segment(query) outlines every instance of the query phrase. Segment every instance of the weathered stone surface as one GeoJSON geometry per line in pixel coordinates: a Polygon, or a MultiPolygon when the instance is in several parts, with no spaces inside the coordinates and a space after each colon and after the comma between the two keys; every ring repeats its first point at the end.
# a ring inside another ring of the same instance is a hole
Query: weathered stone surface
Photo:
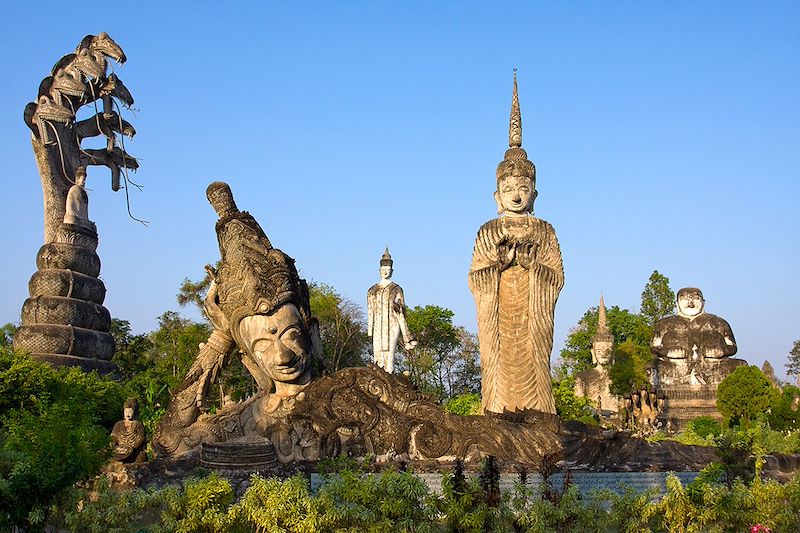
{"type": "Polygon", "coordinates": [[[613,362],[613,338],[607,324],[606,308],[601,294],[598,310],[598,325],[596,334],[592,338],[591,354],[595,367],[577,373],[575,377],[575,396],[587,398],[592,401],[602,422],[606,424],[619,425],[620,421],[617,414],[621,409],[621,399],[611,393],[611,379],[608,371],[613,362]]]}
{"type": "Polygon", "coordinates": [[[109,311],[99,304],[74,298],[42,295],[27,299],[23,305],[21,318],[23,323],[27,325],[42,324],[66,324],[76,327],[103,332],[110,332],[111,319],[109,311]]]}
{"type": "Polygon", "coordinates": [[[57,242],[53,242],[43,245],[40,249],[37,255],[36,265],[39,270],[52,269],[67,269],[95,278],[99,275],[101,267],[101,263],[98,255],[92,250],[71,244],[57,242]]]}
{"type": "Polygon", "coordinates": [[[136,419],[138,412],[138,403],[134,398],[130,398],[124,403],[123,414],[123,420],[116,422],[111,433],[112,447],[112,460],[125,463],[141,463],[146,461],[146,447],[145,428],[142,422],[136,419]]]}
{"type": "Polygon", "coordinates": [[[31,141],[42,184],[44,207],[44,243],[36,255],[37,271],[29,282],[30,298],[23,304],[21,329],[15,337],[15,349],[29,352],[36,358],[59,366],[76,364],[87,370],[110,371],[115,367],[106,361],[113,357],[114,339],[107,333],[110,328],[110,314],[103,306],[105,287],[99,278],[101,263],[96,251],[98,242],[96,226],[89,218],[89,197],[85,187],[88,166],[105,165],[111,170],[113,190],[119,189],[121,169],[137,169],[138,163],[117,145],[117,133],[132,136],[135,130],[115,112],[115,99],[128,108],[134,101],[116,74],[108,74],[108,58],[124,63],[125,56],[120,47],[106,33],[87,35],[78,46],[75,53],[62,57],[40,85],[37,100],[26,105],[24,119],[32,133],[31,141]],[[102,112],[84,120],[76,121],[76,114],[80,107],[102,100],[102,112]],[[81,148],[81,143],[86,137],[105,136],[106,149],[81,148]]]}
{"type": "Polygon", "coordinates": [[[244,469],[252,471],[262,471],[274,468],[278,464],[274,445],[267,438],[244,438],[226,442],[216,443],[202,443],[200,455],[200,466],[217,470],[234,469],[244,469]]]}
{"type": "Polygon", "coordinates": [[[102,305],[106,292],[105,286],[101,280],[70,270],[48,269],[38,271],[34,274],[29,282],[29,292],[32,298],[40,296],[56,296],[81,300],[102,305]]]}
{"type": "Polygon", "coordinates": [[[497,169],[497,190],[495,194],[500,217],[484,224],[478,231],[469,276],[469,286],[476,302],[482,373],[482,407],[484,411],[497,412],[532,409],[555,414],[555,409],[550,380],[550,357],[553,341],[553,320],[555,305],[564,281],[562,259],[555,232],[550,224],[532,216],[535,192],[535,167],[521,147],[522,137],[521,120],[515,74],[509,134],[509,148],[497,169]]]}
{"type": "Polygon", "coordinates": [[[696,288],[681,288],[677,295],[678,314],[663,319],[655,323],[651,350],[656,357],[651,382],[665,399],[663,410],[659,419],[668,431],[680,430],[688,421],[699,416],[710,416],[721,419],[716,407],[716,390],[719,383],[739,366],[746,364],[743,360],[732,358],[738,349],[729,324],[722,318],[705,312],[702,292],[696,288]]]}
{"type": "Polygon", "coordinates": [[[406,378],[388,373],[373,365],[320,377],[321,344],[310,313],[307,287],[297,274],[293,260],[272,245],[257,222],[248,214],[237,209],[228,185],[218,182],[209,186],[208,197],[220,217],[216,227],[222,261],[218,271],[209,268],[213,279],[204,307],[215,328],[179,388],[175,391],[152,444],[160,455],[173,457],[195,452],[204,444],[216,444],[257,437],[266,438],[273,444],[278,461],[284,464],[311,461],[344,453],[357,456],[371,454],[386,462],[396,458],[448,461],[460,456],[477,458],[486,453],[522,462],[536,463],[545,454],[560,455],[557,415],[530,410],[513,414],[472,417],[462,417],[445,413],[439,404],[414,389],[406,378]],[[214,415],[201,412],[204,396],[235,346],[239,348],[243,363],[259,385],[259,392],[247,400],[225,406],[214,415]]]}
{"type": "Polygon", "coordinates": [[[67,325],[51,324],[39,324],[29,325],[23,324],[15,335],[14,342],[15,348],[23,349],[33,354],[57,354],[77,356],[83,359],[88,358],[94,358],[104,360],[111,360],[113,356],[115,345],[114,339],[109,333],[79,328],[67,325]]]}
{"type": "Polygon", "coordinates": [[[635,438],[628,432],[589,426],[578,422],[570,421],[562,424],[561,438],[565,458],[562,468],[580,471],[608,472],[628,471],[651,472],[676,471],[700,471],[710,462],[718,460],[713,447],[687,446],[671,441],[652,443],[640,438],[635,438]]]}
{"type": "Polygon", "coordinates": [[[390,373],[394,371],[394,360],[397,343],[402,338],[405,349],[410,350],[416,346],[417,342],[410,333],[407,326],[405,316],[405,303],[403,290],[399,285],[391,281],[393,270],[393,261],[387,247],[380,261],[380,273],[382,279],[368,290],[368,325],[367,332],[373,341],[373,361],[376,365],[390,373]]]}

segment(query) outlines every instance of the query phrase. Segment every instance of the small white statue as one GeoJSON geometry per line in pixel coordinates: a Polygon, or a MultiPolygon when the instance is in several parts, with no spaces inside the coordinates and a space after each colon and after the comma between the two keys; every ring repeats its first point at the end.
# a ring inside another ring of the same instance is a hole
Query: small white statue
{"type": "Polygon", "coordinates": [[[380,270],[381,280],[368,290],[368,334],[373,340],[374,362],[386,371],[392,373],[394,369],[394,357],[397,343],[402,333],[405,350],[413,349],[417,343],[408,330],[405,317],[405,307],[403,290],[400,286],[390,280],[393,272],[393,261],[387,247],[380,261],[380,270]]]}
{"type": "Polygon", "coordinates": [[[83,227],[96,232],[96,225],[89,219],[88,210],[88,194],[85,189],[86,175],[85,167],[78,167],[75,176],[75,183],[68,191],[66,200],[65,213],[63,221],[65,223],[83,227]]]}

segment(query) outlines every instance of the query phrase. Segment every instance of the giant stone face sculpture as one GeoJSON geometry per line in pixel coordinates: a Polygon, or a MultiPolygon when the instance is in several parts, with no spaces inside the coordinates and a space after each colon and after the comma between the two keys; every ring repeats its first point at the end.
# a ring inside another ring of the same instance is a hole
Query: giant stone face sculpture
{"type": "Polygon", "coordinates": [[[532,215],[535,197],[535,167],[521,147],[522,137],[521,119],[515,73],[509,134],[509,148],[497,169],[497,188],[495,195],[500,217],[486,223],[478,230],[469,276],[469,286],[476,302],[482,373],[482,409],[489,412],[497,412],[534,409],[547,413],[556,413],[550,382],[550,356],[553,340],[553,322],[555,305],[564,281],[561,253],[554,229],[549,223],[532,215]]]}
{"type": "Polygon", "coordinates": [[[298,276],[293,259],[274,247],[253,217],[237,208],[228,185],[218,182],[211,184],[206,194],[219,217],[216,228],[222,262],[217,271],[208,267],[213,280],[204,307],[215,329],[203,345],[185,378],[174,394],[153,440],[154,449],[161,456],[179,456],[198,450],[202,444],[223,443],[246,446],[248,441],[266,439],[274,448],[277,460],[283,463],[318,459],[342,454],[357,455],[371,454],[382,460],[477,458],[486,454],[536,465],[544,454],[560,453],[557,416],[538,412],[527,412],[511,416],[462,417],[444,412],[439,404],[416,390],[407,378],[385,372],[375,365],[341,370],[331,375],[321,375],[321,346],[316,319],[311,316],[307,286],[298,276]],[[209,389],[229,359],[238,355],[259,386],[259,391],[248,399],[222,406],[214,415],[205,410],[205,400],[209,389]]]}

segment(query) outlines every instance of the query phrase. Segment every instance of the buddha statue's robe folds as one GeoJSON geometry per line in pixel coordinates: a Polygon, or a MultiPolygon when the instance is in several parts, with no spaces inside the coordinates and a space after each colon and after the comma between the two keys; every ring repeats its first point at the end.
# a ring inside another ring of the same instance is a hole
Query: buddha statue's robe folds
{"type": "Polygon", "coordinates": [[[526,409],[534,409],[548,413],[556,413],[550,379],[550,356],[553,344],[554,311],[557,299],[564,282],[564,275],[561,253],[554,229],[546,221],[530,216],[513,217],[505,216],[486,222],[479,230],[475,244],[469,278],[469,285],[476,302],[482,373],[482,406],[485,411],[499,412],[526,409]],[[532,259],[527,269],[516,259],[503,270],[501,256],[508,248],[531,244],[532,259]]]}
{"type": "Polygon", "coordinates": [[[369,331],[373,340],[373,348],[375,363],[388,372],[393,372],[394,366],[394,356],[397,343],[402,333],[405,344],[410,341],[411,337],[407,330],[404,313],[405,304],[403,290],[398,284],[391,282],[386,285],[376,284],[369,289],[368,294],[369,331]]]}

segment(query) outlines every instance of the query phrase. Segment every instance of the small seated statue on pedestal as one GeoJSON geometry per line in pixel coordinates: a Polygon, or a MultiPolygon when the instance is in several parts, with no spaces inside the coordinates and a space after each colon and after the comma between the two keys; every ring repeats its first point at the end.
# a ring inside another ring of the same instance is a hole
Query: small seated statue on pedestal
{"type": "Polygon", "coordinates": [[[75,174],[75,183],[70,188],[67,194],[63,223],[82,227],[90,230],[96,233],[96,225],[89,219],[88,210],[88,194],[85,189],[86,177],[87,177],[85,167],[78,167],[75,174]]]}
{"type": "Polygon", "coordinates": [[[597,332],[592,339],[591,355],[593,363],[597,366],[577,373],[575,381],[575,396],[586,398],[594,402],[598,412],[602,418],[610,419],[620,411],[620,399],[610,392],[611,381],[609,371],[613,357],[613,337],[607,325],[606,310],[602,295],[600,300],[597,332]]]}
{"type": "Polygon", "coordinates": [[[123,419],[115,424],[112,430],[111,435],[113,447],[112,458],[113,460],[125,463],[141,463],[147,460],[145,451],[146,447],[145,430],[143,423],[136,419],[138,408],[138,404],[135,398],[130,398],[124,403],[123,415],[123,419]]]}

